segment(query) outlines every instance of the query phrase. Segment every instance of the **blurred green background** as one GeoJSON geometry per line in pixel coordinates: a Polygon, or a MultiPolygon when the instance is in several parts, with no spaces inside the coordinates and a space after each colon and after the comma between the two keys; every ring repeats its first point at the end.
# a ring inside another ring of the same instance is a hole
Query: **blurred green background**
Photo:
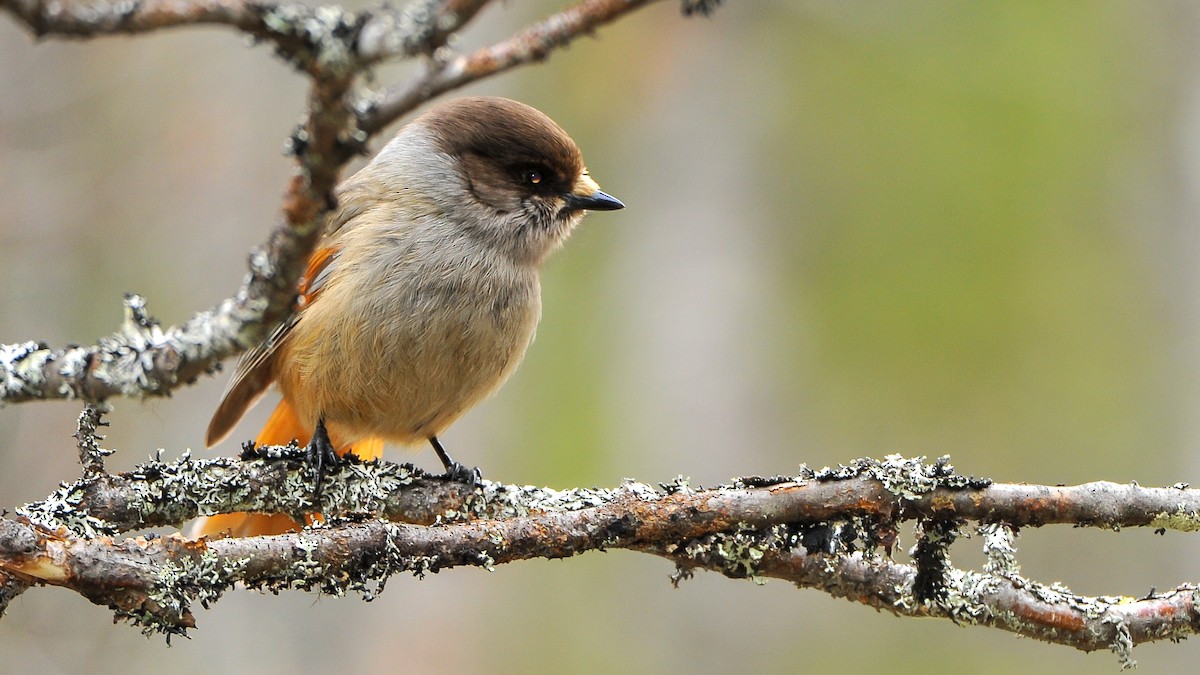
{"type": "MultiPolygon", "coordinates": [[[[486,81],[467,91],[512,96],[542,108],[575,136],[600,184],[629,204],[623,212],[592,215],[546,269],[544,320],[526,362],[501,393],[466,416],[443,437],[453,454],[496,480],[566,486],[614,485],[627,476],[650,482],[686,475],[703,484],[890,453],[950,455],[961,471],[1007,481],[1071,483],[1101,479],[1155,485],[1200,481],[1200,265],[1200,80],[1200,6],[1192,2],[878,2],[731,1],[711,19],[682,19],[673,0],[634,14],[540,65],[486,81]]],[[[705,574],[672,590],[667,562],[616,550],[569,560],[450,571],[425,579],[396,578],[379,601],[234,593],[197,617],[201,628],[168,649],[65,590],[35,590],[18,599],[0,625],[0,671],[9,672],[772,672],[1114,672],[1116,659],[939,621],[904,620],[775,581],[764,588],[705,574]]],[[[198,29],[80,43],[32,40],[4,16],[0,29],[0,341],[88,342],[118,325],[122,291],[143,292],[159,319],[176,323],[234,291],[247,254],[274,221],[290,165],[279,151],[303,104],[304,80],[230,30],[198,29]]],[[[1138,595],[1200,578],[1194,537],[1056,528],[1022,533],[1020,558],[1028,575],[1085,593],[1138,595]]],[[[35,500],[78,472],[72,438],[77,405],[56,403],[0,409],[0,507],[35,500]]],[[[203,451],[203,428],[225,382],[220,376],[148,404],[118,401],[108,444],[119,451],[110,466],[126,469],[161,446],[171,458],[189,446],[205,457],[235,452],[234,442],[203,451]]],[[[496,3],[461,40],[464,48],[485,43],[559,6],[550,2],[496,3]]],[[[1186,672],[1200,656],[1195,642],[1138,647],[1142,672],[1186,672]]],[[[955,545],[957,563],[978,566],[977,539],[955,545]]],[[[234,435],[249,438],[269,406],[261,406],[234,435]]],[[[382,69],[381,83],[406,77],[408,64],[382,69]]]]}

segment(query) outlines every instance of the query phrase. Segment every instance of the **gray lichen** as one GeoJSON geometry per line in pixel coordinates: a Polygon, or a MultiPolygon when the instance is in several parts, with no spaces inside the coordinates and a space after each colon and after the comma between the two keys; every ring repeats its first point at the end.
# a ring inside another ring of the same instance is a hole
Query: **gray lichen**
{"type": "Polygon", "coordinates": [[[763,530],[744,529],[730,533],[719,533],[692,540],[673,550],[677,560],[676,570],[671,576],[672,583],[677,586],[680,581],[690,578],[692,566],[697,563],[733,578],[746,578],[758,585],[763,585],[767,579],[759,573],[759,567],[765,555],[770,551],[784,551],[791,550],[800,545],[800,536],[792,526],[779,525],[763,530]]]}
{"type": "Polygon", "coordinates": [[[13,344],[0,344],[0,405],[3,405],[4,399],[24,394],[37,395],[45,386],[44,368],[50,357],[45,345],[31,341],[13,344]]]}
{"type": "Polygon", "coordinates": [[[491,519],[517,517],[540,511],[576,511],[599,506],[626,498],[650,501],[660,498],[663,494],[644,484],[629,480],[612,489],[592,488],[579,488],[563,490],[525,485],[508,485],[484,480],[479,487],[479,499],[469,501],[464,512],[448,512],[442,515],[442,522],[452,522],[457,520],[486,518],[491,519]]]}
{"type": "Polygon", "coordinates": [[[987,573],[1006,578],[1020,578],[1020,566],[1016,558],[1016,550],[1015,543],[1016,533],[1011,527],[1003,523],[988,523],[978,527],[977,532],[982,536],[984,553],[987,558],[984,569],[987,573]]]}
{"type": "Polygon", "coordinates": [[[1200,515],[1180,505],[1176,511],[1157,513],[1150,524],[1151,528],[1174,530],[1184,532],[1200,531],[1200,515]]]}
{"type": "Polygon", "coordinates": [[[441,0],[419,0],[408,3],[399,10],[387,8],[379,12],[375,12],[363,27],[357,44],[360,57],[369,62],[395,54],[413,55],[424,52],[432,45],[437,34],[451,29],[459,23],[458,17],[451,13],[441,11],[441,0]]]}
{"type": "Polygon", "coordinates": [[[835,468],[826,467],[815,471],[801,465],[800,478],[824,481],[842,480],[863,476],[871,477],[881,482],[888,491],[903,499],[914,500],[939,488],[954,489],[980,489],[991,485],[990,479],[958,475],[949,461],[949,456],[941,456],[934,464],[928,464],[924,456],[909,458],[896,454],[890,454],[879,460],[868,458],[858,459],[847,465],[840,465],[835,468]]]}
{"type": "Polygon", "coordinates": [[[286,51],[278,50],[281,56],[289,60],[299,69],[306,69],[310,63],[328,76],[343,77],[354,73],[360,66],[352,47],[353,39],[357,32],[358,16],[336,5],[324,5],[313,8],[298,4],[287,3],[268,7],[262,16],[264,26],[273,33],[284,38],[298,40],[303,47],[292,48],[286,51]]]}
{"type": "Polygon", "coordinates": [[[185,635],[190,620],[192,603],[199,602],[205,609],[234,585],[228,580],[237,578],[248,563],[248,559],[234,560],[223,560],[212,551],[202,550],[197,556],[178,556],[163,563],[158,569],[157,577],[147,594],[148,607],[123,613],[136,625],[140,626],[146,634],[158,632],[168,635],[179,634],[185,635]]]}

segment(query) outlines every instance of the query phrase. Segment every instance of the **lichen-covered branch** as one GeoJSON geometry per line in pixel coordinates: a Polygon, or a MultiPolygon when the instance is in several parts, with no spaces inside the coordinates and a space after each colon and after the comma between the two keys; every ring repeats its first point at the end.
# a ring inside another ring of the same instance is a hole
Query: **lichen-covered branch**
{"type": "Polygon", "coordinates": [[[256,344],[291,311],[296,282],[314,242],[315,225],[311,224],[297,228],[285,224],[276,227],[265,250],[252,253],[249,274],[236,295],[179,326],[163,328],[145,312],[145,299],[135,295],[126,296],[124,321],[117,332],[99,339],[95,345],[52,348],[38,341],[0,345],[0,405],[40,399],[75,398],[98,402],[117,396],[136,398],[167,395],[174,389],[216,369],[219,362],[256,344]]]}
{"type": "Polygon", "coordinates": [[[1133,644],[1182,637],[1200,629],[1192,585],[1140,599],[1077,596],[1060,584],[1044,584],[1021,577],[1014,541],[1019,527],[1057,523],[1114,528],[1140,526],[1192,531],[1200,518],[1200,490],[1097,483],[1066,487],[997,484],[956,474],[944,459],[931,464],[895,456],[790,476],[742,478],[727,486],[694,488],[681,479],[655,488],[635,482],[610,489],[558,490],[484,482],[474,489],[394,463],[344,461],[327,477],[320,505],[312,502],[312,480],[299,447],[249,448],[242,459],[155,461],[119,475],[90,474],[0,521],[0,574],[18,582],[17,593],[33,582],[69,587],[150,629],[174,634],[194,625],[193,605],[213,602],[234,585],[374,594],[396,572],[424,573],[462,565],[490,566],[535,557],[564,558],[593,549],[626,548],[671,558],[683,579],[695,569],[710,569],[734,578],[778,578],[905,616],[939,617],[993,627],[1086,650],[1112,648],[1128,663],[1133,644]],[[111,537],[124,532],[179,524],[195,516],[237,510],[327,515],[322,525],[282,536],[188,542],[175,535],[118,541],[111,537]],[[960,523],[977,522],[988,562],[982,572],[955,569],[946,554],[960,523]],[[908,564],[892,560],[902,521],[916,521],[924,533],[908,564]],[[938,552],[931,567],[921,544],[938,552]]]}
{"type": "Polygon", "coordinates": [[[38,37],[56,36],[60,37],[87,38],[105,35],[142,33],[175,26],[214,24],[233,26],[249,33],[267,37],[268,31],[264,18],[264,10],[270,4],[235,0],[192,0],[188,2],[174,2],[170,0],[142,0],[138,2],[98,3],[58,2],[43,0],[4,0],[0,6],[22,22],[38,37]]]}
{"type": "Polygon", "coordinates": [[[136,34],[189,25],[222,25],[240,30],[260,41],[272,43],[285,58],[306,69],[326,67],[336,60],[352,59],[364,65],[387,58],[433,52],[491,0],[412,0],[400,9],[386,5],[359,13],[350,12],[333,5],[313,8],[300,3],[246,0],[140,0],[136,2],[58,2],[50,0],[3,0],[0,5],[39,37],[90,38],[107,35],[136,34]],[[341,24],[338,32],[351,39],[331,39],[331,26],[341,24]]]}
{"type": "Polygon", "coordinates": [[[716,571],[732,578],[779,579],[905,617],[947,618],[959,624],[988,626],[1053,643],[1065,644],[1083,651],[1112,650],[1126,666],[1134,665],[1131,650],[1137,644],[1162,640],[1179,640],[1198,633],[1200,588],[1192,583],[1141,598],[1079,596],[1060,584],[1042,584],[1019,576],[950,568],[945,578],[943,596],[935,601],[920,601],[914,591],[919,570],[916,565],[900,563],[880,555],[862,551],[831,553],[809,551],[797,545],[783,546],[784,537],[748,536],[717,535],[695,545],[657,553],[674,557],[679,568],[678,576],[685,579],[696,568],[716,571]],[[727,552],[740,548],[756,551],[751,571],[731,564],[727,552]]]}
{"type": "MultiPolygon", "coordinates": [[[[400,463],[344,460],[324,477],[320,504],[314,503],[304,449],[293,446],[250,447],[241,458],[194,460],[187,455],[172,462],[153,461],[121,474],[88,473],[80,480],[64,484],[44,500],[23,506],[17,513],[49,528],[65,527],[81,536],[114,535],[133,530],[178,525],[197,516],[236,511],[283,512],[299,516],[316,511],[337,517],[357,514],[419,524],[465,519],[496,519],[538,510],[578,510],[635,498],[651,502],[659,510],[671,504],[723,513],[729,518],[718,530],[741,522],[755,528],[783,523],[826,522],[841,517],[864,517],[883,524],[934,519],[1006,524],[1011,527],[1065,524],[1112,528],[1143,526],[1181,531],[1200,530],[1200,491],[1183,487],[1159,488],[1101,482],[1072,486],[1000,484],[956,475],[943,464],[924,464],[918,459],[862,460],[841,468],[802,472],[798,477],[742,478],[728,486],[694,490],[683,484],[671,484],[657,491],[634,482],[614,489],[557,490],[483,482],[477,491],[400,463]]],[[[707,532],[679,531],[678,537],[695,537],[707,532]]]]}

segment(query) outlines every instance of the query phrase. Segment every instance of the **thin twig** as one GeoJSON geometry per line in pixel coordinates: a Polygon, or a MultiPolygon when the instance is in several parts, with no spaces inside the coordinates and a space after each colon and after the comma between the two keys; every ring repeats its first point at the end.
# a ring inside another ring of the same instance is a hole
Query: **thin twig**
{"type": "Polygon", "coordinates": [[[97,404],[87,403],[79,415],[75,437],[79,451],[80,462],[83,468],[84,477],[105,475],[104,457],[113,454],[114,450],[102,448],[99,443],[105,437],[99,433],[98,429],[109,425],[103,419],[103,415],[109,412],[108,404],[97,404]]]}
{"type": "Polygon", "coordinates": [[[528,27],[511,38],[468,54],[451,58],[437,57],[426,62],[423,72],[407,84],[393,86],[366,98],[355,106],[361,111],[359,127],[373,134],[429,99],[448,91],[519,66],[542,61],[554,51],[608,23],[657,0],[586,0],[528,27]]]}

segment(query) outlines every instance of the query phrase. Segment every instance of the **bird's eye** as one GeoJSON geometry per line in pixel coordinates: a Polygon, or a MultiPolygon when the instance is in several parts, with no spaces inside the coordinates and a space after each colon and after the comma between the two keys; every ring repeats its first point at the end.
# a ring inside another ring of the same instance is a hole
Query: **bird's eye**
{"type": "Polygon", "coordinates": [[[542,171],[532,168],[523,170],[522,177],[523,182],[532,185],[538,185],[542,183],[544,179],[542,171]]]}

